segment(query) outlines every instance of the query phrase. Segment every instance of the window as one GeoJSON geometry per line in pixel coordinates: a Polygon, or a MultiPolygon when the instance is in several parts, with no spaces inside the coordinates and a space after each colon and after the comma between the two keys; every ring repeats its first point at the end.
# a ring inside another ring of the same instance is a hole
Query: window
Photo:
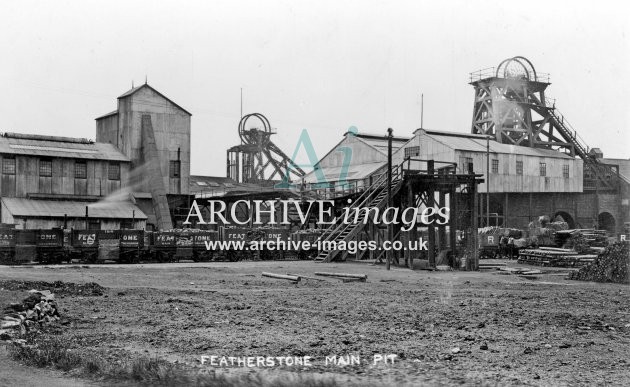
{"type": "Polygon", "coordinates": [[[16,162],[15,158],[3,158],[2,165],[2,173],[8,175],[15,175],[16,171],[16,162]]]}
{"type": "Polygon", "coordinates": [[[460,157],[460,164],[461,164],[460,168],[463,173],[467,173],[472,172],[472,166],[469,166],[473,163],[473,159],[470,157],[460,157]]]}
{"type": "Polygon", "coordinates": [[[492,173],[498,174],[499,172],[499,160],[497,159],[493,159],[492,162],[492,173]]]}
{"type": "Polygon", "coordinates": [[[418,146],[413,146],[409,147],[406,147],[404,150],[404,156],[405,158],[410,157],[416,157],[420,156],[420,147],[418,146]]]}
{"type": "Polygon", "coordinates": [[[546,176],[546,163],[540,163],[539,166],[540,172],[540,176],[546,176]]]}
{"type": "Polygon", "coordinates": [[[82,179],[86,179],[87,177],[87,165],[85,161],[76,161],[75,164],[75,178],[82,179]]]}
{"type": "Polygon", "coordinates": [[[51,177],[52,175],[52,161],[47,159],[40,159],[39,164],[39,176],[44,177],[51,177]]]}
{"type": "Polygon", "coordinates": [[[565,165],[567,164],[563,165],[563,176],[564,178],[568,178],[570,177],[569,172],[569,165],[565,165]]]}
{"type": "Polygon", "coordinates": [[[516,161],[516,174],[519,175],[523,175],[523,161],[516,161]]]}
{"type": "Polygon", "coordinates": [[[108,166],[108,179],[111,180],[120,180],[120,164],[118,163],[109,163],[108,166]]]}
{"type": "Polygon", "coordinates": [[[169,165],[170,177],[173,178],[179,178],[180,176],[180,161],[178,160],[171,160],[169,165]]]}

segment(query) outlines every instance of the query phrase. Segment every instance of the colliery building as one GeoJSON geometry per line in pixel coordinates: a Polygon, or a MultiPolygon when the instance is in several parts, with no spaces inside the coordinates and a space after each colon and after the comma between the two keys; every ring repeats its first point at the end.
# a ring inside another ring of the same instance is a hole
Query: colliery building
{"type": "Polygon", "coordinates": [[[146,214],[131,202],[92,204],[106,197],[119,193],[129,178],[131,165],[130,159],[111,144],[95,142],[83,139],[10,133],[6,133],[0,137],[1,169],[0,187],[1,197],[1,223],[15,224],[20,228],[30,229],[58,227],[62,226],[80,228],[110,229],[124,227],[132,227],[141,228],[145,226],[146,214]]]}
{"type": "MultiPolygon", "coordinates": [[[[168,229],[181,227],[194,199],[207,199],[252,194],[267,198],[292,193],[294,197],[349,198],[371,190],[375,192],[371,201],[381,204],[388,157],[388,136],[350,131],[320,160],[308,175],[272,142],[271,137],[276,132],[263,115],[256,113],[243,116],[238,128],[241,143],[227,150],[227,177],[190,176],[191,113],[146,83],[130,90],[118,97],[116,110],[96,118],[96,142],[81,139],[5,133],[0,139],[2,170],[0,182],[2,223],[11,223],[23,228],[71,227],[168,229]]],[[[513,57],[495,67],[470,74],[470,84],[474,89],[473,116],[470,133],[456,133],[421,128],[400,138],[401,129],[391,139],[397,205],[448,205],[455,209],[469,208],[465,219],[448,226],[472,228],[487,225],[522,228],[542,215],[566,221],[571,228],[597,228],[619,233],[630,219],[629,159],[604,159],[601,150],[587,147],[546,95],[550,76],[537,72],[527,58],[513,57]]],[[[345,238],[357,237],[359,230],[341,234],[345,238]]]]}
{"type": "MultiPolygon", "coordinates": [[[[17,228],[31,229],[56,227],[102,229],[134,228],[169,229],[180,225],[194,195],[190,197],[190,122],[191,114],[146,83],[119,96],[116,110],[96,119],[96,141],[75,138],[5,133],[0,138],[0,146],[2,174],[0,181],[2,223],[15,224],[17,228]]],[[[200,177],[199,187],[226,189],[224,180],[215,187],[211,177],[200,177]]]]}
{"type": "MultiPolygon", "coordinates": [[[[393,166],[406,170],[427,173],[427,161],[432,160],[437,171],[455,167],[458,173],[474,173],[483,175],[483,181],[477,186],[478,204],[478,225],[523,228],[542,215],[567,222],[570,228],[598,228],[612,232],[622,232],[625,223],[630,221],[630,181],[628,177],[629,159],[604,159],[601,150],[587,147],[577,133],[555,107],[555,102],[545,96],[550,75],[537,73],[530,61],[522,57],[514,57],[501,62],[498,66],[471,73],[470,82],[475,91],[471,132],[467,134],[423,129],[417,129],[410,138],[392,137],[393,166]]],[[[387,137],[360,133],[353,131],[345,134],[341,142],[325,155],[304,179],[309,188],[321,190],[322,185],[333,196],[369,187],[387,169],[387,137]]]]}

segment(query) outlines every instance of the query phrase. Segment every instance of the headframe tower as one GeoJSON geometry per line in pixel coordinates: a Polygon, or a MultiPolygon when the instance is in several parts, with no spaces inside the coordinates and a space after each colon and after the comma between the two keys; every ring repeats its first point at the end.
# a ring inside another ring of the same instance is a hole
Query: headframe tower
{"type": "Polygon", "coordinates": [[[578,156],[584,160],[585,187],[598,186],[605,188],[615,188],[614,176],[618,175],[618,171],[600,162],[601,153],[596,148],[590,149],[555,106],[555,102],[546,97],[545,92],[550,83],[549,74],[537,72],[531,61],[521,55],[503,60],[498,66],[480,70],[470,74],[470,83],[475,89],[474,105],[471,130],[473,134],[487,135],[500,143],[555,150],[574,156],[578,156]]]}

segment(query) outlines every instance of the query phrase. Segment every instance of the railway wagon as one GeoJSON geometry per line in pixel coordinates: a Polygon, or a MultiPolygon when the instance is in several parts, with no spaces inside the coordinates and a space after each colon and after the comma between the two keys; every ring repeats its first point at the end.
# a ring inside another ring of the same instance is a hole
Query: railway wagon
{"type": "Polygon", "coordinates": [[[318,254],[317,241],[321,235],[321,232],[317,231],[309,231],[299,230],[290,235],[292,240],[299,244],[297,251],[297,258],[301,260],[312,259],[318,254]],[[303,249],[303,242],[308,242],[310,246],[310,249],[303,249]]]}
{"type": "Polygon", "coordinates": [[[263,234],[260,239],[266,242],[266,244],[260,254],[260,259],[266,260],[281,259],[285,259],[288,257],[297,257],[297,252],[286,245],[289,240],[289,229],[287,228],[271,227],[273,228],[260,228],[263,234]],[[284,242],[286,247],[277,246],[279,241],[284,242]],[[269,242],[273,242],[270,245],[269,242]]]}
{"type": "Polygon", "coordinates": [[[204,261],[208,261],[212,260],[215,251],[206,247],[206,242],[217,241],[219,237],[218,231],[207,230],[203,230],[198,232],[192,233],[192,258],[195,262],[204,261]]]}
{"type": "Polygon", "coordinates": [[[37,262],[47,264],[54,264],[61,263],[67,259],[64,247],[64,233],[62,229],[57,228],[55,229],[41,229],[36,231],[36,239],[35,243],[36,247],[36,258],[37,262]]]}
{"type": "Polygon", "coordinates": [[[495,258],[500,253],[499,249],[499,245],[502,234],[483,234],[478,236],[478,241],[479,259],[488,259],[495,258]]]}
{"type": "Polygon", "coordinates": [[[143,230],[125,229],[118,231],[119,261],[123,263],[138,263],[145,254],[145,239],[143,230]]]}
{"type": "Polygon", "coordinates": [[[36,261],[37,251],[36,240],[37,242],[37,234],[39,230],[33,230],[16,230],[16,243],[14,259],[16,264],[20,264],[31,263],[36,261]]]}
{"type": "Polygon", "coordinates": [[[0,263],[5,264],[12,264],[16,262],[14,262],[16,243],[16,230],[9,228],[2,228],[0,231],[0,263]]]}
{"type": "Polygon", "coordinates": [[[159,262],[171,262],[175,261],[175,257],[177,250],[177,233],[173,231],[156,231],[151,234],[151,244],[150,251],[153,259],[157,260],[159,262]]]}
{"type": "Polygon", "coordinates": [[[221,240],[227,243],[232,242],[233,244],[230,249],[216,252],[222,258],[231,262],[238,261],[245,259],[249,259],[253,257],[253,252],[247,250],[251,241],[257,240],[261,237],[260,233],[254,233],[251,228],[239,227],[222,227],[220,234],[221,240]],[[243,243],[243,249],[233,248],[240,243],[243,243]]]}
{"type": "Polygon", "coordinates": [[[68,259],[76,259],[90,263],[94,263],[98,262],[99,250],[99,232],[95,230],[71,230],[68,239],[70,243],[66,245],[68,254],[68,259]]]}

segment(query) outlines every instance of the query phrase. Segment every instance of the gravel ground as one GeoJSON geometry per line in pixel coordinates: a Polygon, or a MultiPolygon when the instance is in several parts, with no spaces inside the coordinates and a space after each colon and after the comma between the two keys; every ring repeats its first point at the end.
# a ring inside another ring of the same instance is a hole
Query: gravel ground
{"type": "MultiPolygon", "coordinates": [[[[128,353],[151,355],[182,363],[193,369],[209,369],[199,362],[201,355],[232,356],[312,356],[312,367],[278,367],[266,372],[308,372],[335,376],[339,381],[391,385],[415,384],[588,385],[601,384],[624,385],[630,378],[630,288],[626,285],[591,283],[565,280],[567,270],[547,269],[544,275],[526,278],[494,272],[439,272],[417,271],[354,263],[275,262],[194,263],[132,265],[2,267],[0,280],[57,281],[80,283],[96,282],[105,288],[102,295],[66,293],[57,296],[61,314],[70,321],[63,333],[72,345],[86,351],[98,351],[113,360],[128,353]],[[260,276],[262,272],[313,274],[318,271],[368,274],[368,282],[351,282],[306,280],[297,285],[260,276]],[[343,366],[325,365],[325,357],[352,355],[361,357],[361,365],[343,366]],[[374,354],[396,354],[395,364],[373,366],[374,354]]],[[[0,284],[0,301],[16,295],[0,284]]],[[[254,369],[220,368],[220,372],[250,372],[254,369]]]]}

